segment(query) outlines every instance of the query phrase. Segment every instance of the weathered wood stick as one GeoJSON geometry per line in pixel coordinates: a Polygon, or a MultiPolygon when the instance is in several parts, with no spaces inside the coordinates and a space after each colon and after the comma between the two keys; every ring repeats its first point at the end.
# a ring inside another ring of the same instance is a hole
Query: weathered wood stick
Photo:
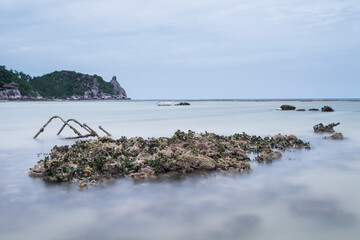
{"type": "Polygon", "coordinates": [[[103,132],[107,134],[107,136],[110,136],[108,137],[113,136],[111,134],[104,129],[103,130],[102,126],[99,126],[99,129],[103,131],[103,132]]]}
{"type": "Polygon", "coordinates": [[[83,126],[89,129],[93,135],[94,134],[96,137],[100,138],[96,131],[95,131],[86,124],[84,122],[83,126]]]}
{"type": "Polygon", "coordinates": [[[92,133],[88,134],[79,136],[71,137],[67,137],[64,139],[76,139],[85,138],[92,137],[96,137],[96,135],[92,133]]]}
{"type": "Polygon", "coordinates": [[[90,129],[90,127],[84,123],[83,126],[88,132],[90,132],[91,135],[92,133],[92,129],[90,129]]]}
{"type": "MultiPolygon", "coordinates": [[[[66,122],[68,123],[72,121],[76,123],[81,127],[83,128],[90,133],[91,133],[91,131],[83,126],[82,124],[75,119],[68,119],[66,122]]],[[[67,124],[64,124],[61,128],[57,134],[57,135],[61,135],[60,134],[63,130],[67,124]]]]}
{"type": "Polygon", "coordinates": [[[42,133],[46,127],[53,119],[58,118],[66,125],[68,125],[78,136],[82,136],[80,132],[79,132],[72,126],[65,121],[65,120],[58,116],[54,116],[50,118],[45,124],[38,132],[33,138],[36,139],[40,133],[42,133]]]}

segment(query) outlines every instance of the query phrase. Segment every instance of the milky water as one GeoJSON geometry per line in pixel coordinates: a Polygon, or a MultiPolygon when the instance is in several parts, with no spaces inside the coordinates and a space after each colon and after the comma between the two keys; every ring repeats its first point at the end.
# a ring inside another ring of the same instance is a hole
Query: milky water
{"type": "Polygon", "coordinates": [[[360,225],[360,102],[339,101],[335,102],[285,102],[301,108],[309,108],[330,105],[337,111],[331,113],[313,112],[275,111],[283,102],[256,102],[222,101],[191,102],[191,106],[156,107],[156,102],[148,101],[100,101],[92,102],[0,102],[0,239],[194,239],[338,239],[359,239],[360,225]],[[31,138],[52,115],[59,115],[65,118],[75,118],[93,127],[102,126],[116,137],[124,136],[171,136],[176,129],[213,132],[226,135],[241,132],[265,136],[279,133],[294,134],[311,143],[312,149],[285,151],[281,159],[271,164],[252,164],[253,171],[249,174],[225,175],[215,173],[204,176],[193,175],[177,180],[135,182],[130,179],[122,179],[80,191],[76,184],[51,184],[27,176],[28,169],[48,153],[54,145],[69,144],[73,142],[61,138],[74,135],[70,130],[63,131],[62,136],[55,136],[62,123],[54,121],[37,140],[31,138]],[[345,139],[341,141],[324,140],[322,135],[314,134],[311,126],[320,123],[342,122],[336,129],[344,134],[345,139]]]}

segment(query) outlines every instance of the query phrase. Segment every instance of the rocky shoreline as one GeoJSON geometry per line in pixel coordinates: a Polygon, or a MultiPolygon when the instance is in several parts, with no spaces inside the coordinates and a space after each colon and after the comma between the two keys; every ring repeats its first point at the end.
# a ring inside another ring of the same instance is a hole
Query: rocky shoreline
{"type": "Polygon", "coordinates": [[[126,101],[133,100],[130,98],[103,98],[102,100],[102,98],[80,99],[70,99],[72,98],[64,99],[58,99],[36,98],[26,96],[18,99],[0,99],[0,102],[56,102],[75,101],[100,101],[115,100],[126,101]]]}
{"type": "Polygon", "coordinates": [[[52,150],[49,157],[39,161],[34,167],[30,168],[29,175],[33,177],[41,177],[44,181],[55,182],[79,182],[79,186],[83,187],[90,183],[94,184],[98,181],[113,179],[123,177],[131,177],[136,180],[157,178],[166,174],[185,174],[197,172],[204,173],[215,171],[237,173],[247,172],[251,170],[250,161],[270,163],[274,159],[282,157],[281,151],[291,148],[301,148],[310,149],[310,143],[302,141],[293,135],[286,136],[279,134],[273,137],[267,137],[251,136],[244,133],[227,136],[223,136],[212,133],[203,133],[199,134],[191,131],[185,132],[179,130],[171,137],[150,138],[146,140],[140,137],[127,138],[123,137],[116,140],[106,137],[93,140],[79,141],[71,146],[55,146],[52,150]],[[257,155],[253,161],[249,157],[250,152],[257,155]]]}

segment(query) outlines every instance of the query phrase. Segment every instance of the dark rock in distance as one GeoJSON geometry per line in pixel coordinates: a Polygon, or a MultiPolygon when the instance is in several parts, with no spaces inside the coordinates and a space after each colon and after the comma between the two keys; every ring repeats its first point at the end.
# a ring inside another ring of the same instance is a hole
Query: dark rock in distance
{"type": "Polygon", "coordinates": [[[333,128],[341,123],[332,123],[326,126],[325,126],[321,123],[316,125],[313,128],[315,132],[328,132],[332,133],[335,132],[333,128]]]}
{"type": "Polygon", "coordinates": [[[294,110],[297,108],[295,106],[289,105],[282,105],[280,108],[283,110],[294,110]]]}
{"type": "Polygon", "coordinates": [[[191,104],[187,102],[181,102],[179,103],[174,105],[179,106],[186,106],[191,104]]]}
{"type": "Polygon", "coordinates": [[[332,112],[335,110],[329,106],[325,106],[320,110],[323,112],[332,112]]]}
{"type": "Polygon", "coordinates": [[[298,109],[295,111],[305,111],[305,109],[298,109]]]}
{"type": "Polygon", "coordinates": [[[319,111],[319,109],[314,108],[310,108],[312,109],[309,109],[309,111],[319,111]]]}

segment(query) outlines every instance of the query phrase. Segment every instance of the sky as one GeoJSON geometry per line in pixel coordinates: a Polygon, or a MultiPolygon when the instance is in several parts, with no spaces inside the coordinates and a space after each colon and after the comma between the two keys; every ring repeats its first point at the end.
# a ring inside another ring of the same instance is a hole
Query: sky
{"type": "Polygon", "coordinates": [[[0,65],[35,76],[45,74],[57,70],[69,70],[102,76],[107,82],[115,75],[132,99],[227,99],[292,98],[360,98],[360,0],[126,0],[0,0],[0,65]]]}

